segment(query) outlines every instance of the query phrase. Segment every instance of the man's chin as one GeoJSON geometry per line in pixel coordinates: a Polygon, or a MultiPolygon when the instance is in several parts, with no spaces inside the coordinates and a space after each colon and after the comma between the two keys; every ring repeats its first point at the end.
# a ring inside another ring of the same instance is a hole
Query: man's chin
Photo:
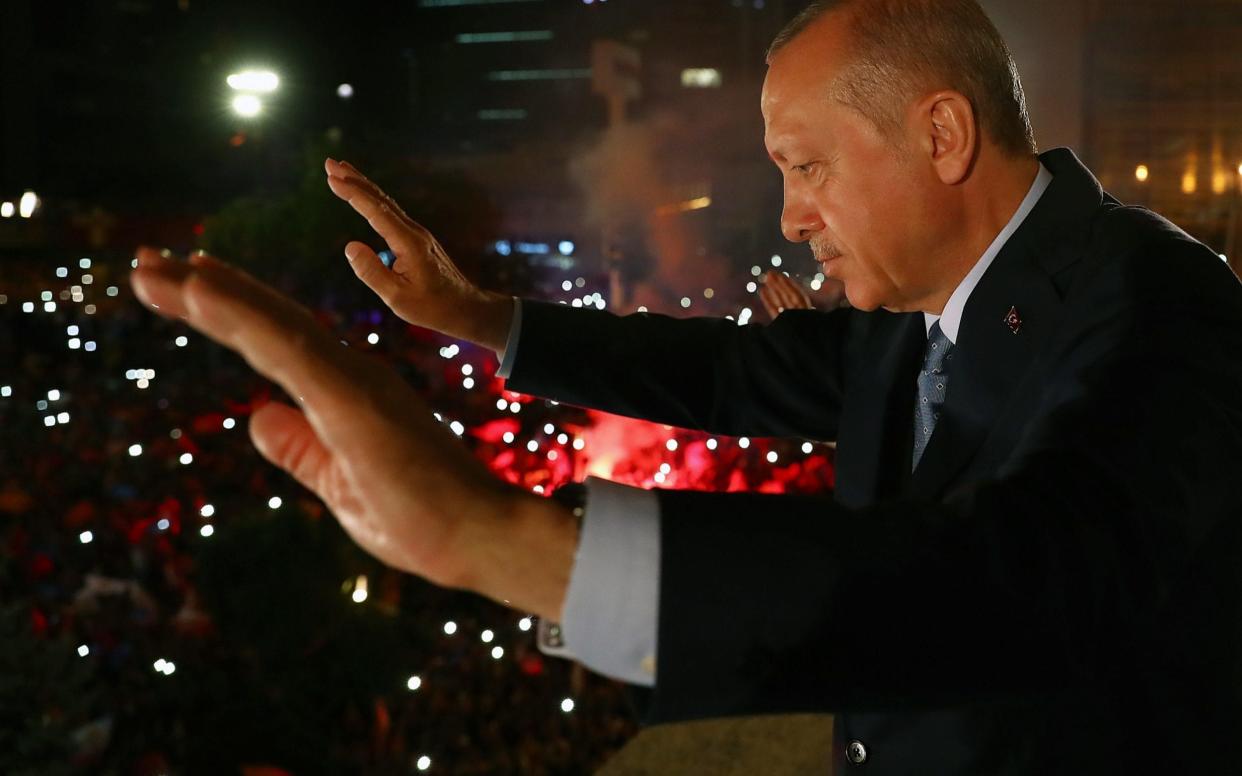
{"type": "Polygon", "coordinates": [[[847,281],[843,281],[845,296],[851,307],[864,312],[870,312],[880,308],[881,306],[880,300],[870,290],[847,281]]]}

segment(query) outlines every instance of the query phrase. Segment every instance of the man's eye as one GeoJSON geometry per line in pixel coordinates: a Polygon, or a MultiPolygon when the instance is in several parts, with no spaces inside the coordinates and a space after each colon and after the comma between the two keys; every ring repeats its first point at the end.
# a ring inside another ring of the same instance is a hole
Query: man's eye
{"type": "Polygon", "coordinates": [[[795,165],[793,168],[794,170],[804,174],[809,173],[814,164],[813,162],[799,165],[795,165]]]}

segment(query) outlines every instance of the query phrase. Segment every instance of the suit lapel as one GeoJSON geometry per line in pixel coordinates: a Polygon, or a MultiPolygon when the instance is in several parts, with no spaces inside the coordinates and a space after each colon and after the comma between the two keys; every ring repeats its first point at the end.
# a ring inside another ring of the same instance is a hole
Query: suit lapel
{"type": "Polygon", "coordinates": [[[1053,278],[1081,258],[1081,248],[1089,221],[1101,204],[1102,192],[1098,182],[1067,149],[1057,149],[1041,155],[1040,160],[1053,173],[1053,180],[1031,213],[1008,240],[971,295],[965,306],[949,375],[949,386],[941,416],[910,483],[910,494],[924,498],[936,498],[968,464],[993,427],[1018,385],[1029,376],[1037,355],[1060,319],[1061,296],[1053,278]],[[1010,311],[1021,321],[1016,333],[1010,311]]]}
{"type": "Polygon", "coordinates": [[[1047,275],[1027,258],[1025,247],[1011,239],[974,291],[965,307],[949,374],[949,386],[939,420],[910,482],[910,492],[917,497],[932,498],[938,495],[968,463],[991,430],[1017,385],[1025,378],[1056,320],[1060,300],[1047,275]]]}

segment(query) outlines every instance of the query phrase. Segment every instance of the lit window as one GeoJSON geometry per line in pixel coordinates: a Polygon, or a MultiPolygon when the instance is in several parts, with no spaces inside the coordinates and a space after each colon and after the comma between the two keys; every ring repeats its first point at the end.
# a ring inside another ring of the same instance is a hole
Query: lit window
{"type": "Polygon", "coordinates": [[[496,81],[564,80],[591,78],[591,68],[550,68],[548,69],[509,70],[490,71],[487,76],[487,80],[496,81]]]}
{"type": "Polygon", "coordinates": [[[682,70],[681,81],[682,86],[688,88],[717,88],[721,86],[722,82],[720,71],[714,68],[690,68],[682,70]]]}
{"type": "Polygon", "coordinates": [[[527,111],[523,109],[485,109],[478,111],[477,116],[480,120],[491,121],[520,120],[526,119],[528,115],[527,111]]]}
{"type": "Polygon", "coordinates": [[[510,31],[457,34],[456,42],[462,44],[473,44],[519,42],[547,41],[553,39],[553,32],[549,30],[532,30],[528,31],[510,31]]]}

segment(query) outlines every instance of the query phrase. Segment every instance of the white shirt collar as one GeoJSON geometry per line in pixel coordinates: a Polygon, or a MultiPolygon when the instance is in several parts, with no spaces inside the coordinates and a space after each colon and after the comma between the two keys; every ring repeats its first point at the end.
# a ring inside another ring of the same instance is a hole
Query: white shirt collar
{"type": "Polygon", "coordinates": [[[1052,174],[1040,163],[1037,175],[1027,194],[1007,224],[999,233],[971,270],[963,279],[948,300],[940,316],[924,312],[927,333],[938,319],[942,332],[952,343],[956,344],[962,315],[968,298],[990,265],[1014,231],[1022,224],[1052,180],[1052,174]]]}

